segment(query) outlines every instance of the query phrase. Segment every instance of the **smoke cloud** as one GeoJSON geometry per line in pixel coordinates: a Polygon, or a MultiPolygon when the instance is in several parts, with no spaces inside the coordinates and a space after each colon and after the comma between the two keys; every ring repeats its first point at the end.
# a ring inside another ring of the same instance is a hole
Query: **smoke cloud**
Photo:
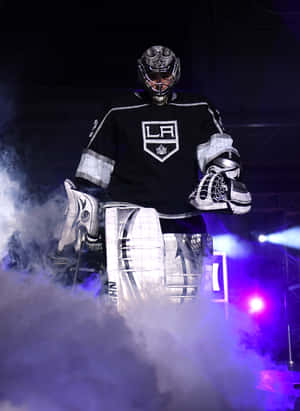
{"type": "Polygon", "coordinates": [[[57,241],[64,216],[66,201],[63,190],[57,190],[49,195],[48,198],[41,200],[33,193],[29,194],[26,189],[27,183],[24,176],[16,165],[18,158],[15,152],[11,150],[4,149],[0,158],[0,202],[1,206],[0,213],[0,258],[1,260],[18,268],[39,272],[47,269],[47,256],[53,246],[53,242],[57,241]]]}
{"type": "Polygon", "coordinates": [[[183,409],[212,411],[255,410],[279,409],[267,407],[269,400],[266,391],[258,389],[261,371],[268,365],[266,360],[241,344],[241,331],[251,332],[252,325],[241,314],[231,311],[229,321],[224,321],[223,308],[205,298],[191,305],[171,305],[157,298],[150,298],[146,301],[132,304],[121,316],[107,301],[95,298],[82,290],[71,291],[52,283],[46,276],[32,276],[0,272],[0,352],[1,370],[0,410],[12,409],[29,411],[94,410],[113,410],[178,411],[183,409]]]}
{"type": "Polygon", "coordinates": [[[6,250],[8,242],[12,234],[17,230],[21,229],[20,222],[18,216],[18,209],[16,205],[16,201],[18,196],[20,192],[20,186],[18,182],[11,179],[6,170],[0,170],[0,197],[1,211],[0,228],[1,232],[0,241],[0,255],[2,258],[6,250]]]}
{"type": "Polygon", "coordinates": [[[43,202],[33,201],[25,191],[17,175],[12,176],[11,169],[3,165],[0,171],[0,180],[2,207],[0,211],[1,234],[0,239],[0,251],[4,261],[9,248],[13,248],[16,254],[26,261],[21,267],[30,264],[33,270],[8,270],[4,267],[0,272],[0,411],[97,411],[101,410],[110,411],[180,411],[184,410],[227,411],[255,411],[280,409],[283,400],[280,396],[270,403],[270,393],[258,388],[261,371],[270,365],[267,359],[260,356],[243,342],[243,335],[255,332],[249,318],[232,309],[228,320],[224,320],[224,308],[210,301],[208,294],[193,304],[173,305],[157,297],[150,296],[146,301],[129,305],[125,312],[120,313],[107,301],[81,289],[71,290],[51,281],[51,277],[44,274],[45,268],[43,256],[47,254],[51,242],[57,238],[65,204],[60,192],[55,193],[43,202]],[[11,238],[16,232],[18,241],[11,244],[11,238]]]}
{"type": "Polygon", "coordinates": [[[213,237],[214,245],[215,250],[224,251],[228,257],[237,258],[245,258],[249,256],[253,250],[250,243],[241,239],[237,236],[232,234],[221,234],[213,237]]]}
{"type": "Polygon", "coordinates": [[[6,401],[1,403],[0,404],[0,411],[28,411],[28,408],[22,407],[17,407],[13,406],[10,402],[6,401]]]}
{"type": "Polygon", "coordinates": [[[239,344],[236,332],[221,320],[223,316],[217,307],[204,300],[186,307],[182,306],[168,305],[164,302],[152,300],[131,306],[122,317],[110,305],[92,297],[83,291],[72,293],[41,276],[27,276],[2,272],[0,276],[0,319],[1,387],[0,400],[9,401],[15,407],[24,407],[30,411],[41,410],[49,411],[68,410],[166,410],[175,411],[184,409],[195,410],[266,410],[262,404],[264,393],[257,390],[259,374],[263,366],[262,360],[253,352],[243,349],[239,344]]]}

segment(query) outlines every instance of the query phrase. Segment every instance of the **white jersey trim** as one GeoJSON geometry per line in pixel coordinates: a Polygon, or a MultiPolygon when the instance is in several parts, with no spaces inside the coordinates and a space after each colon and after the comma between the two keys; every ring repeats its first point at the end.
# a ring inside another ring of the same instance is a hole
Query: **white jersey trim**
{"type": "Polygon", "coordinates": [[[113,160],[105,156],[99,154],[90,149],[85,149],[82,154],[78,167],[74,176],[86,179],[91,182],[102,187],[102,188],[106,188],[109,184],[114,167],[115,163],[113,160]]]}
{"type": "Polygon", "coordinates": [[[91,138],[88,144],[87,148],[89,148],[93,142],[97,135],[101,129],[105,121],[110,114],[110,113],[114,111],[127,110],[140,108],[145,107],[150,105],[148,104],[143,104],[139,105],[128,106],[118,107],[114,107],[109,110],[104,116],[102,120],[97,127],[93,133],[92,132],[91,138]]]}
{"type": "Polygon", "coordinates": [[[170,103],[170,105],[172,105],[182,107],[190,107],[203,105],[207,106],[208,111],[211,115],[214,123],[220,133],[223,133],[224,131],[222,126],[221,123],[218,122],[212,109],[210,108],[208,103],[206,102],[196,102],[194,103],[170,103]]]}

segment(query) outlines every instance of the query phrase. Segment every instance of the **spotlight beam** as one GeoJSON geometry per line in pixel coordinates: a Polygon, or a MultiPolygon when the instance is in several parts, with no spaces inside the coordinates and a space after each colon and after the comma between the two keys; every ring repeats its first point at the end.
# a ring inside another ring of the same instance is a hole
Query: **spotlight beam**
{"type": "Polygon", "coordinates": [[[294,227],[289,229],[274,233],[266,235],[261,233],[258,237],[258,241],[262,243],[265,242],[269,242],[269,243],[281,245],[296,249],[300,249],[300,227],[294,227]]]}

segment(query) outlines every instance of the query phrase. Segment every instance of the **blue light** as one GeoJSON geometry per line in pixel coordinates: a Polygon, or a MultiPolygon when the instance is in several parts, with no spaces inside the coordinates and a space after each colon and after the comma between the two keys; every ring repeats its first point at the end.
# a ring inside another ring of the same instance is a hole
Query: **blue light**
{"type": "Polygon", "coordinates": [[[264,234],[260,234],[258,237],[258,241],[261,243],[263,243],[267,241],[268,241],[268,236],[264,234]]]}
{"type": "Polygon", "coordinates": [[[300,227],[294,227],[280,232],[274,233],[268,235],[268,242],[275,244],[278,244],[297,249],[300,249],[300,227]]]}
{"type": "Polygon", "coordinates": [[[213,237],[214,248],[215,250],[225,252],[227,256],[232,257],[246,257],[250,252],[249,248],[249,244],[241,239],[235,235],[231,234],[223,234],[221,235],[217,235],[213,237]]]}

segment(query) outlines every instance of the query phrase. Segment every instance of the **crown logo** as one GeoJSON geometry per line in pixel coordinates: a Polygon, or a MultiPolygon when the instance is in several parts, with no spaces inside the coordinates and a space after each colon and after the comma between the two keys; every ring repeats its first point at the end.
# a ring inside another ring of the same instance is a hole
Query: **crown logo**
{"type": "Polygon", "coordinates": [[[167,149],[164,145],[160,144],[156,149],[156,153],[159,155],[165,155],[167,153],[167,149]]]}

